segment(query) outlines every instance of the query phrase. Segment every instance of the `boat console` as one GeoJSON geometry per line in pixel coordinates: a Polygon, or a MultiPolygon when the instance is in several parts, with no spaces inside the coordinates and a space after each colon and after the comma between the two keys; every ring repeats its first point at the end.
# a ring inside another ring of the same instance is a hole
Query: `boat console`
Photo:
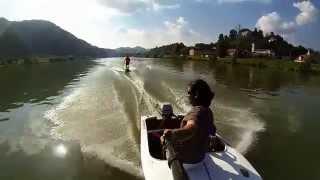
{"type": "Polygon", "coordinates": [[[180,127],[180,122],[182,121],[183,117],[184,116],[174,116],[171,118],[166,120],[160,119],[156,117],[151,117],[146,119],[146,124],[148,135],[148,139],[149,151],[151,156],[157,159],[164,160],[166,159],[164,155],[163,156],[162,146],[160,141],[160,137],[162,136],[164,129],[175,129],[180,127]]]}

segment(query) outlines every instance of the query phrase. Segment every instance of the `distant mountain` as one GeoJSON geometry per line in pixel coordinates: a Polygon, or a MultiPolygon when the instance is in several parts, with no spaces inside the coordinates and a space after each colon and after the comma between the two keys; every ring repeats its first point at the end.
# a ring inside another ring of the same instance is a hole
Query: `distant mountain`
{"type": "Polygon", "coordinates": [[[148,51],[148,50],[142,47],[138,46],[132,48],[130,47],[122,47],[115,49],[116,53],[120,56],[131,55],[129,56],[142,55],[148,51]]]}
{"type": "Polygon", "coordinates": [[[0,35],[5,31],[10,24],[10,22],[4,18],[1,18],[0,16],[0,35]]]}
{"type": "Polygon", "coordinates": [[[99,48],[90,44],[83,40],[79,39],[72,34],[66,31],[54,24],[50,22],[41,20],[31,20],[16,22],[11,22],[3,18],[0,18],[0,56],[14,56],[37,55],[69,56],[70,55],[74,56],[103,57],[108,57],[113,56],[117,53],[114,50],[108,49],[99,48]]]}
{"type": "Polygon", "coordinates": [[[24,57],[30,55],[30,53],[28,49],[24,43],[18,36],[17,34],[11,31],[4,31],[0,36],[0,57],[10,57],[8,58],[15,57],[24,57]]]}

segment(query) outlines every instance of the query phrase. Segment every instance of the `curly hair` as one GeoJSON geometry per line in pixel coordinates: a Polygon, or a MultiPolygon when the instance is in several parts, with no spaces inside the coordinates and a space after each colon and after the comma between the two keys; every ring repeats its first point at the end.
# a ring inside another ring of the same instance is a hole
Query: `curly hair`
{"type": "Polygon", "coordinates": [[[192,81],[189,85],[189,96],[191,96],[191,98],[190,100],[192,105],[201,105],[207,107],[209,107],[215,95],[215,94],[211,89],[207,82],[201,79],[199,79],[192,81]]]}

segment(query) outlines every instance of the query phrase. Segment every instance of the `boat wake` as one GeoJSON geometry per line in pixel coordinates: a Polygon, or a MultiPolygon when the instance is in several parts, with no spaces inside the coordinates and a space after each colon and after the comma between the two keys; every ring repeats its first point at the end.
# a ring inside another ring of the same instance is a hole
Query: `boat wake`
{"type": "Polygon", "coordinates": [[[215,110],[216,120],[217,127],[221,129],[220,132],[226,137],[230,137],[226,139],[228,139],[231,143],[238,151],[242,153],[246,153],[254,142],[257,140],[256,134],[260,132],[265,130],[265,125],[250,108],[244,109],[245,108],[233,107],[229,105],[225,107],[224,103],[216,102],[215,110]]]}
{"type": "MultiPolygon", "coordinates": [[[[104,161],[106,165],[113,167],[132,175],[136,177],[142,177],[140,161],[139,146],[140,116],[159,115],[162,103],[168,103],[172,104],[176,113],[181,114],[185,113],[190,109],[185,94],[185,88],[189,81],[195,77],[186,78],[185,76],[177,77],[173,74],[162,72],[161,68],[153,68],[150,64],[149,66],[136,64],[136,70],[129,73],[125,73],[120,62],[110,62],[106,61],[103,65],[98,66],[70,88],[69,93],[64,95],[61,102],[53,108],[45,113],[45,118],[54,124],[51,130],[51,136],[57,139],[77,141],[81,146],[81,151],[85,154],[90,154],[95,156],[104,161]]],[[[223,134],[241,152],[246,152],[255,140],[255,134],[264,129],[264,125],[250,109],[243,109],[223,105],[222,103],[216,102],[215,112],[217,125],[223,134]]]]}
{"type": "Polygon", "coordinates": [[[99,66],[95,72],[82,79],[79,83],[69,94],[62,98],[61,103],[45,113],[44,117],[54,124],[50,133],[53,138],[68,141],[76,141],[80,143],[82,154],[90,154],[105,162],[105,164],[111,167],[116,168],[129,174],[135,177],[143,177],[140,168],[138,141],[138,130],[135,124],[138,114],[131,102],[136,102],[134,94],[130,94],[131,90],[129,85],[120,81],[115,73],[104,66],[99,66]],[[124,102],[123,99],[133,99],[129,102],[124,102]],[[133,110],[126,108],[129,104],[133,110]],[[127,93],[119,90],[128,90],[127,93]]]}

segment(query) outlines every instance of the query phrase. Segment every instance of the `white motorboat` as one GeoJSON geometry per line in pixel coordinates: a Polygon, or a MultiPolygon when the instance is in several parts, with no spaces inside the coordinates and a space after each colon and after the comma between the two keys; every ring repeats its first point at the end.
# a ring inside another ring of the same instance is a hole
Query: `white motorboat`
{"type": "MultiPolygon", "coordinates": [[[[244,156],[231,147],[218,135],[219,141],[224,143],[223,149],[218,152],[208,152],[202,162],[195,164],[181,164],[183,170],[187,176],[187,180],[262,180],[260,175],[244,156]]],[[[161,123],[161,119],[154,117],[141,117],[141,159],[143,172],[146,180],[176,180],[174,174],[170,168],[166,159],[163,155],[159,137],[164,130],[159,129],[161,123]]],[[[171,120],[171,126],[179,127],[180,122],[182,118],[176,118],[171,120]]]]}

